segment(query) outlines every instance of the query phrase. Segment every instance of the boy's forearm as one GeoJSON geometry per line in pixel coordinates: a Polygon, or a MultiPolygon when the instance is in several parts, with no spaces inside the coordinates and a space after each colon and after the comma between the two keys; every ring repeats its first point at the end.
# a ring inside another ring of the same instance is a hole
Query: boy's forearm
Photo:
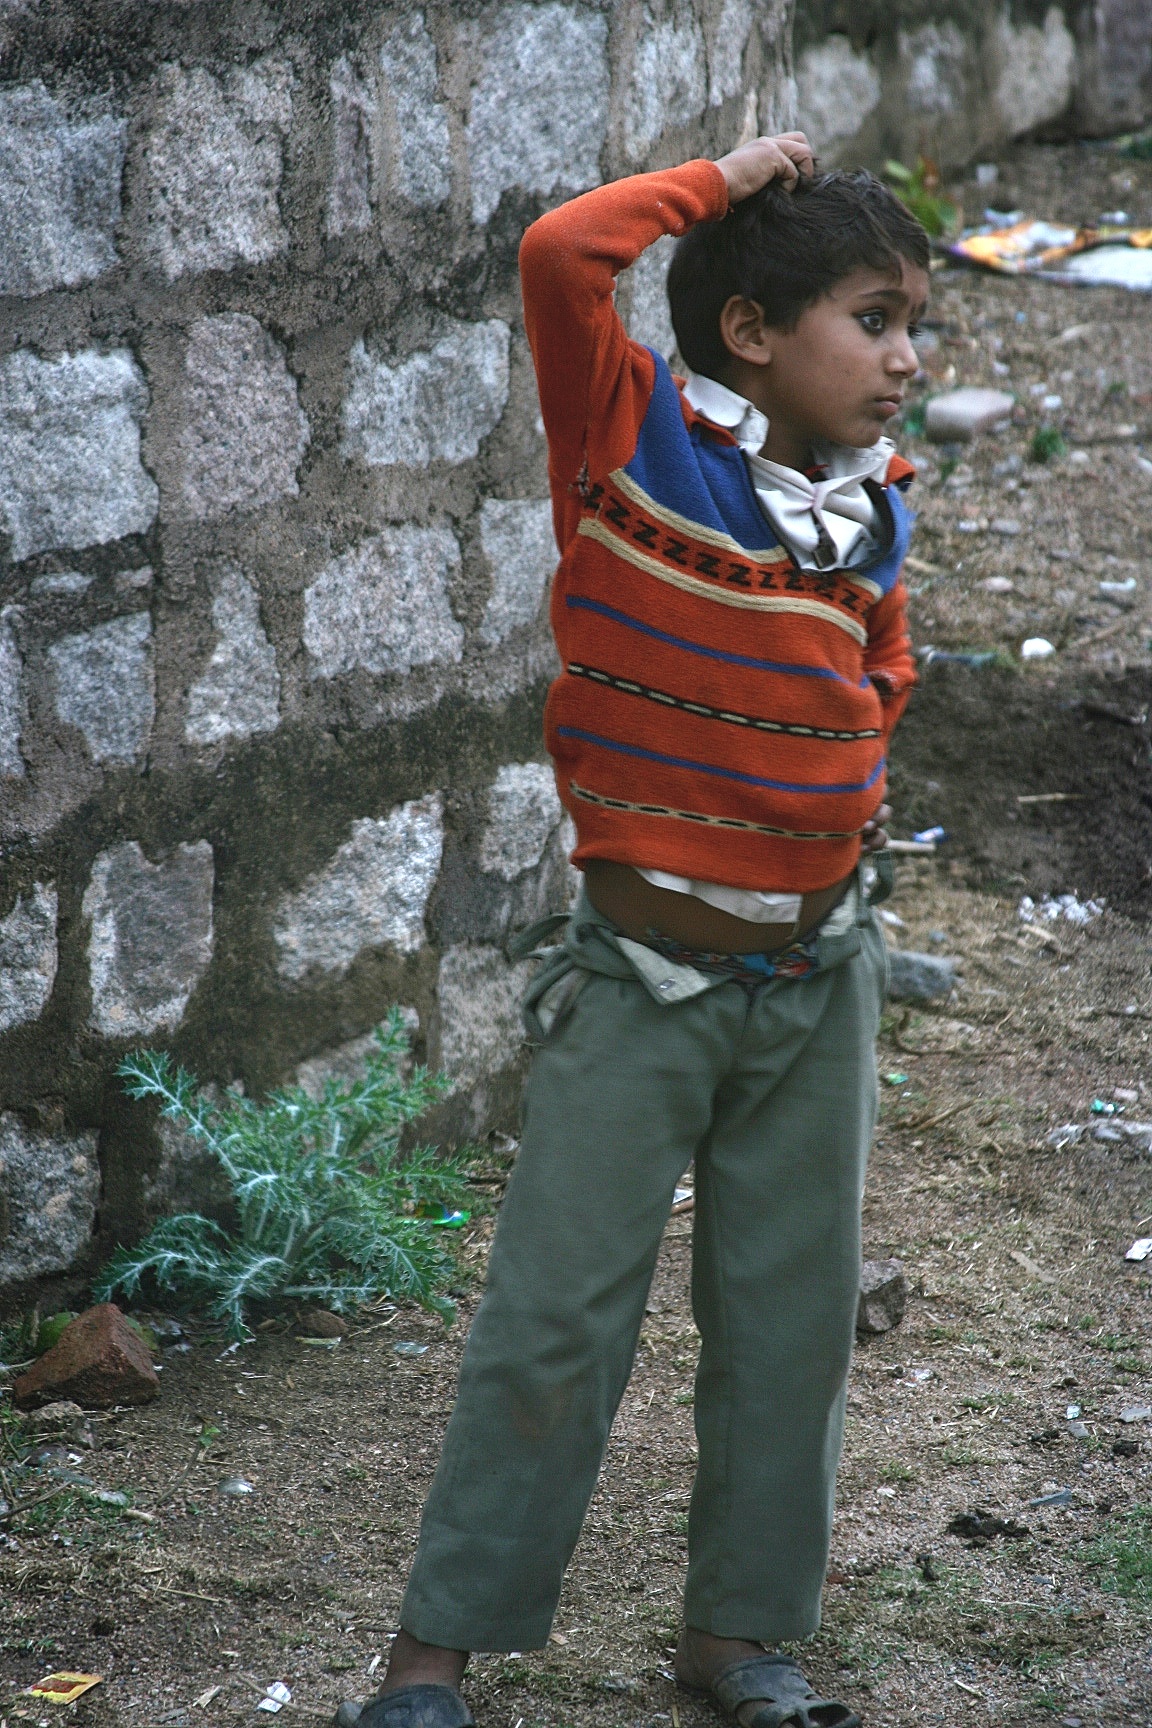
{"type": "Polygon", "coordinates": [[[898,582],[891,592],[874,609],[870,623],[870,634],[864,657],[864,672],[876,688],[881,699],[881,725],[886,745],[906,705],[917,678],[906,613],[907,593],[902,582],[898,582]]]}

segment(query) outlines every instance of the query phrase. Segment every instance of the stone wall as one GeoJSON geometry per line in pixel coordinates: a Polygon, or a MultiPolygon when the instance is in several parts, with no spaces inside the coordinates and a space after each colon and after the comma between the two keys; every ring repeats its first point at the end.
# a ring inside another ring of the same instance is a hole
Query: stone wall
{"type": "Polygon", "coordinates": [[[994,155],[1017,138],[1038,135],[1105,136],[1152,122],[1152,0],[932,0],[799,0],[796,15],[796,68],[799,122],[809,131],[826,163],[861,161],[876,164],[891,156],[910,162],[922,151],[949,168],[994,155]]]}
{"type": "MultiPolygon", "coordinates": [[[[619,174],[723,148],[791,120],[789,0],[577,0],[358,5],[341,0],[0,0],[0,1286],[85,1268],[154,1215],[198,1201],[209,1175],[190,1147],[122,1097],[114,1066],[134,1045],[166,1045],[208,1081],[260,1089],[357,1060],[364,1035],[393,1002],[409,1006],[419,1053],[447,1067],[456,1086],[441,1126],[452,1134],[514,1124],[519,1075],[518,974],[500,953],[507,931],[567,901],[567,836],[541,746],[541,707],[553,664],[544,611],[553,547],[544,448],[518,301],[515,254],[525,224],[565,195],[619,174]]],[[[667,346],[659,251],[621,292],[638,334],[667,346]]]]}

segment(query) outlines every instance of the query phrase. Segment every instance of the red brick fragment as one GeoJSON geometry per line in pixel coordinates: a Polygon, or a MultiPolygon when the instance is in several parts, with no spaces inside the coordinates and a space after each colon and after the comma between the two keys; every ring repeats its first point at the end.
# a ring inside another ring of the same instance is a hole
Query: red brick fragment
{"type": "Polygon", "coordinates": [[[87,1409],[147,1403],[157,1396],[161,1386],[145,1345],[114,1304],[101,1304],[82,1313],[66,1327],[56,1344],[16,1381],[13,1391],[15,1406],[26,1409],[66,1398],[87,1409]]]}

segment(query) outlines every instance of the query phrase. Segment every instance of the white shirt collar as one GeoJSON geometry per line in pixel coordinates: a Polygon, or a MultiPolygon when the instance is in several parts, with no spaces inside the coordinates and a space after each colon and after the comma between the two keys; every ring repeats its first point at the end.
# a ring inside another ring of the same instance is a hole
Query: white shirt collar
{"type": "Polygon", "coordinates": [[[748,400],[721,383],[705,376],[688,372],[683,393],[692,408],[711,422],[732,433],[740,447],[748,453],[758,453],[767,438],[769,427],[769,419],[748,400]]]}

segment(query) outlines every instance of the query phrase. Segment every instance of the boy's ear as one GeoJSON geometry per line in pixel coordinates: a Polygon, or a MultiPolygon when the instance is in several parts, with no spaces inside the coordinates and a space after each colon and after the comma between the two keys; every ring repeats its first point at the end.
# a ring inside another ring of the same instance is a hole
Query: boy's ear
{"type": "Polygon", "coordinates": [[[750,364],[763,366],[771,363],[773,332],[765,321],[763,308],[756,302],[744,296],[733,295],[721,310],[719,324],[722,339],[731,356],[750,364]]]}

